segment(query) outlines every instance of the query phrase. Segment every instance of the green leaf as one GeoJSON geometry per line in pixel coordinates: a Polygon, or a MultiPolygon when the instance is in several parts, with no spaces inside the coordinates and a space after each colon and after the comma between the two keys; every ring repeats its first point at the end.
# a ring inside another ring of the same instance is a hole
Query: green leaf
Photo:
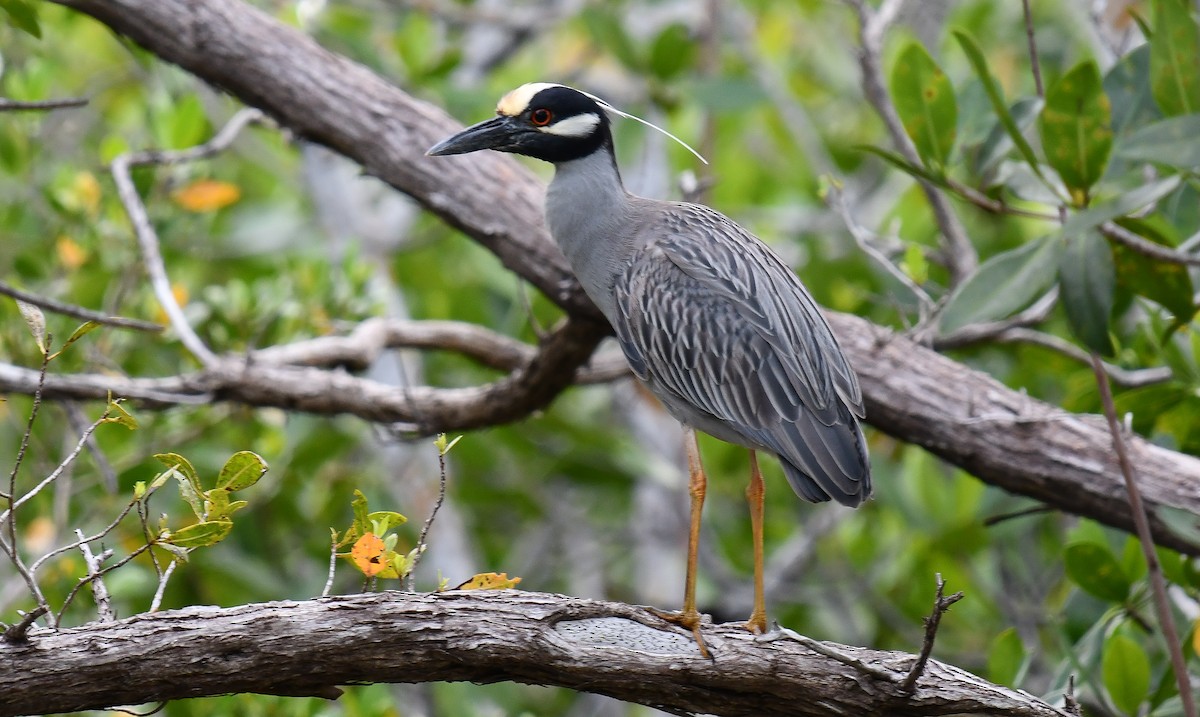
{"type": "Polygon", "coordinates": [[[189,94],[181,99],[177,100],[170,114],[169,123],[169,148],[180,149],[194,146],[203,142],[209,131],[209,123],[202,103],[197,95],[189,94]]]}
{"type": "Polygon", "coordinates": [[[249,504],[242,500],[230,502],[230,491],[218,488],[214,488],[205,494],[206,503],[205,512],[207,521],[216,521],[226,519],[235,512],[245,507],[249,504]]]}
{"type": "Polygon", "coordinates": [[[139,427],[136,419],[124,408],[120,401],[110,399],[106,407],[107,416],[102,420],[106,423],[116,423],[124,426],[130,430],[135,430],[139,427]]]}
{"type": "Polygon", "coordinates": [[[167,467],[176,471],[182,475],[197,493],[202,493],[202,488],[199,477],[195,469],[189,461],[181,455],[173,453],[155,454],[154,457],[167,467]]]}
{"type": "Polygon", "coordinates": [[[1154,98],[1163,114],[1169,116],[1182,115],[1200,112],[1200,41],[1200,29],[1191,14],[1190,4],[1182,0],[1155,0],[1153,4],[1154,34],[1151,38],[1150,86],[1154,98]]]}
{"type": "Polygon", "coordinates": [[[674,79],[690,66],[695,55],[696,45],[685,25],[677,23],[666,27],[655,39],[650,49],[649,70],[661,80],[668,81],[674,79]]]}
{"type": "Polygon", "coordinates": [[[613,13],[603,9],[599,6],[591,6],[583,11],[584,25],[600,47],[610,53],[628,69],[640,74],[644,69],[642,59],[618,18],[613,13]]]}
{"type": "Polygon", "coordinates": [[[957,106],[951,82],[922,45],[912,41],[899,55],[891,77],[891,92],[895,106],[906,131],[926,165],[939,168],[944,166],[953,147],[957,129],[957,106]]]}
{"type": "Polygon", "coordinates": [[[1118,142],[1116,149],[1117,155],[1126,159],[1153,162],[1188,171],[1200,170],[1200,142],[1195,141],[1200,134],[1200,113],[1170,118],[1144,126],[1118,142]]]}
{"type": "Polygon", "coordinates": [[[1061,254],[1059,265],[1061,296],[1070,327],[1075,335],[1084,345],[1102,355],[1109,356],[1114,351],[1108,329],[1114,298],[1116,280],[1112,252],[1109,244],[1094,228],[1075,236],[1066,236],[1066,248],[1061,254]]]}
{"type": "Polygon", "coordinates": [[[20,314],[29,328],[39,350],[44,356],[47,351],[47,329],[45,315],[38,306],[19,300],[15,300],[20,314]]]}
{"type": "MultiPolygon", "coordinates": [[[[1195,291],[1188,267],[1176,263],[1159,261],[1144,255],[1122,244],[1113,242],[1111,247],[1118,286],[1126,289],[1157,303],[1167,309],[1175,318],[1177,324],[1187,324],[1197,312],[1193,301],[1195,291]]],[[[1121,219],[1119,225],[1155,243],[1166,246],[1174,245],[1156,229],[1152,222],[1144,219],[1121,219]]]]}
{"type": "Polygon", "coordinates": [[[42,37],[36,6],[26,0],[0,0],[0,10],[5,11],[11,25],[38,39],[42,37]]]}
{"type": "Polygon", "coordinates": [[[52,359],[60,355],[70,346],[84,336],[102,325],[98,322],[94,321],[88,321],[77,327],[60,349],[51,356],[52,359]]]}
{"type": "Polygon", "coordinates": [[[354,521],[348,535],[352,534],[355,539],[371,531],[372,525],[369,518],[367,497],[360,490],[355,489],[352,503],[352,507],[354,515],[354,521]]]}
{"type": "Polygon", "coordinates": [[[1074,236],[1106,222],[1138,211],[1168,195],[1178,187],[1181,178],[1176,175],[1140,186],[1116,197],[1113,201],[1091,207],[1073,214],[1064,226],[1063,233],[1067,236],[1074,236]]]}
{"type": "Polygon", "coordinates": [[[1148,695],[1150,684],[1150,667],[1148,659],[1144,651],[1136,641],[1121,633],[1115,633],[1108,638],[1104,647],[1101,666],[1104,685],[1113,703],[1121,710],[1130,715],[1136,715],[1142,702],[1148,695]]]}
{"type": "Polygon", "coordinates": [[[1064,554],[1064,563],[1067,574],[1075,584],[1091,595],[1110,602],[1123,603],[1128,598],[1131,588],[1131,582],[1124,572],[1113,553],[1104,545],[1092,542],[1075,542],[1067,545],[1064,554]]]}
{"type": "Polygon", "coordinates": [[[1150,45],[1144,45],[1123,56],[1106,74],[1103,83],[1105,93],[1109,98],[1113,110],[1112,121],[1114,133],[1119,137],[1137,128],[1153,122],[1161,117],[1150,90],[1150,45]]]}
{"type": "Polygon", "coordinates": [[[371,530],[377,535],[383,535],[392,528],[402,525],[408,521],[407,517],[397,512],[391,511],[373,511],[367,515],[368,523],[374,527],[377,526],[379,530],[371,530]]]}
{"type": "Polygon", "coordinates": [[[264,459],[250,451],[239,451],[229,458],[222,468],[218,476],[216,487],[231,492],[247,488],[255,484],[267,471],[268,467],[264,459]]]}
{"type": "Polygon", "coordinates": [[[1086,205],[1087,190],[1103,176],[1112,146],[1111,108],[1108,98],[1104,93],[1098,68],[1094,61],[1086,61],[1071,69],[1048,90],[1040,119],[1040,133],[1047,160],[1070,190],[1076,205],[1086,205]]]}
{"type": "Polygon", "coordinates": [[[940,172],[935,173],[925,168],[912,164],[899,155],[891,151],[870,145],[856,145],[855,149],[873,154],[877,156],[908,174],[925,180],[937,186],[945,188],[948,184],[940,172]]]}
{"type": "Polygon", "coordinates": [[[1041,171],[1038,160],[1031,145],[1024,137],[1014,118],[1010,113],[999,85],[990,72],[986,58],[976,42],[968,33],[956,29],[953,33],[963,50],[976,75],[982,83],[991,102],[994,112],[1027,164],[1043,182],[1047,181],[1041,171]]]}
{"type": "Polygon", "coordinates": [[[1200,515],[1184,509],[1167,506],[1160,506],[1154,509],[1154,514],[1167,528],[1173,534],[1182,539],[1200,546],[1200,515]]]}
{"type": "Polygon", "coordinates": [[[953,292],[942,313],[939,326],[942,333],[946,334],[973,323],[1002,319],[1025,307],[1053,284],[1062,244],[1057,234],[1052,234],[990,258],[972,275],[953,292]]]}
{"type": "MultiPolygon", "coordinates": [[[[997,121],[974,156],[971,169],[978,175],[985,175],[991,172],[1014,148],[1012,137],[1003,122],[997,121]]],[[[1040,98],[1032,97],[1017,101],[1011,108],[1011,119],[1021,133],[1036,120],[1043,104],[1040,98]]],[[[990,181],[991,177],[985,178],[990,181]]]]}
{"type": "Polygon", "coordinates": [[[1021,640],[1015,629],[1010,627],[1001,632],[992,642],[988,655],[987,664],[987,675],[992,682],[1012,687],[1016,686],[1018,676],[1025,660],[1025,649],[1021,640]]]}
{"type": "Polygon", "coordinates": [[[210,546],[222,540],[230,533],[233,524],[228,519],[202,522],[172,531],[163,541],[180,548],[194,548],[210,546]]]}

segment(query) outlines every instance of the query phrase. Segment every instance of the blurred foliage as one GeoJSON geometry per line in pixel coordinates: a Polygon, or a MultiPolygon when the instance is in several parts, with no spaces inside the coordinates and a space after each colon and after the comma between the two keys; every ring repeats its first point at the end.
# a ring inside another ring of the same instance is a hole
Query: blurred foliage
{"type": "MultiPolygon", "coordinates": [[[[1061,304],[1040,328],[1105,353],[1125,369],[1168,365],[1171,381],[1117,392],[1136,430],[1173,449],[1200,452],[1200,388],[1192,272],[1116,247],[1096,229],[1109,221],[1163,247],[1190,247],[1200,227],[1200,50],[1194,9],[1182,0],[1135,1],[1124,15],[1094,19],[1066,0],[1033,4],[1046,99],[1036,96],[1019,3],[986,0],[955,3],[946,17],[914,11],[890,33],[884,55],[890,89],[922,164],[899,158],[860,89],[855,18],[847,6],[810,0],[747,0],[726,10],[747,15],[746,29],[707,34],[703,2],[590,2],[576,15],[538,14],[531,30],[505,33],[500,4],[432,3],[442,14],[382,0],[257,4],[469,123],[490,114],[496,97],[524,81],[574,81],[702,146],[714,173],[709,201],[776,246],[824,305],[899,327],[916,319],[909,290],[860,253],[820,200],[828,173],[865,198],[858,221],[896,242],[895,258],[931,297],[948,301],[937,325],[942,332],[1015,314],[1057,284],[1061,304]],[[937,224],[910,175],[973,189],[986,200],[1052,220],[954,205],[983,264],[967,282],[953,290],[937,257],[937,224]],[[1139,21],[1153,34],[1135,50],[1139,21]]],[[[1073,673],[1080,699],[1091,714],[1177,714],[1179,703],[1160,642],[1151,632],[1146,566],[1133,538],[1066,515],[1027,511],[1036,503],[998,491],[912,447],[870,434],[877,498],[853,514],[794,500],[774,464],[768,465],[767,554],[814,535],[815,555],[769,596],[773,619],[817,638],[914,652],[933,598],[935,572],[967,595],[942,622],[936,657],[1056,701],[1073,673]]],[[[469,320],[530,341],[559,314],[543,296],[529,296],[488,253],[427,215],[413,218],[395,252],[333,237],[306,154],[283,133],[259,127],[239,138],[233,150],[199,163],[137,170],[134,177],[160,236],[175,291],[195,329],[217,351],[235,352],[338,331],[401,304],[416,318],[469,320]]],[[[161,473],[155,454],[185,454],[195,475],[218,475],[230,454],[251,450],[271,465],[224,539],[193,553],[167,586],[163,607],[313,597],[325,586],[332,527],[371,523],[366,501],[414,517],[408,524],[386,517],[384,554],[410,557],[439,481],[433,441],[398,442],[356,419],[299,415],[216,403],[137,412],[138,432],[100,426],[93,453],[19,511],[18,537],[31,558],[112,521],[136,489],[161,473]]],[[[85,109],[0,115],[0,280],[83,306],[162,322],[106,164],[125,150],[186,147],[206,140],[238,104],[83,17],[53,5],[0,0],[0,96],[22,100],[87,95],[85,109]]],[[[648,444],[629,429],[607,386],[574,389],[536,418],[467,435],[449,457],[449,495],[467,540],[468,573],[440,576],[453,584],[494,569],[522,575],[524,588],[638,600],[636,491],[657,478],[648,444]],[[583,571],[564,546],[582,540],[595,557],[583,571]]],[[[239,695],[167,705],[166,715],[583,714],[590,698],[565,691],[513,685],[435,685],[416,688],[354,687],[338,702],[239,695]]],[[[727,620],[747,602],[726,599],[748,583],[750,530],[742,496],[744,451],[707,439],[702,446],[712,476],[700,584],[701,607],[727,620]]],[[[1068,411],[1098,411],[1096,388],[1087,366],[1041,347],[982,345],[955,356],[1068,411]]],[[[55,360],[51,369],[165,377],[197,368],[176,340],[101,327],[55,360]]],[[[670,172],[699,169],[681,147],[664,147],[635,123],[618,123],[616,141],[629,184],[657,196],[677,196],[670,172]]],[[[18,484],[26,489],[50,473],[79,437],[78,418],[54,403],[43,405],[18,484]]],[[[149,561],[133,561],[107,578],[122,616],[147,609],[158,581],[149,561]]],[[[36,368],[42,355],[13,303],[0,302],[0,360],[36,368]]],[[[453,355],[429,353],[419,367],[431,386],[471,386],[496,375],[453,355]]],[[[26,396],[0,401],[0,456],[16,456],[32,403],[26,396]]],[[[1158,555],[1181,603],[1194,607],[1200,576],[1194,563],[1164,549],[1158,555]]],[[[59,600],[85,570],[73,551],[38,573],[48,596],[59,600]]],[[[6,564],[0,568],[0,618],[9,620],[30,602],[6,564]]],[[[441,567],[435,543],[418,572],[417,589],[435,589],[441,567]]],[[[127,552],[144,538],[133,524],[117,528],[110,541],[127,552]]],[[[47,314],[46,332],[69,337],[79,322],[47,314]]],[[[342,568],[333,590],[360,590],[362,574],[342,568]]],[[[87,600],[77,600],[64,618],[71,625],[94,617],[87,600]]],[[[181,515],[188,505],[162,494],[154,510],[181,515]]],[[[1179,530],[1196,530],[1194,516],[1181,516],[1179,530]]],[[[104,406],[83,405],[89,423],[104,406]]]]}

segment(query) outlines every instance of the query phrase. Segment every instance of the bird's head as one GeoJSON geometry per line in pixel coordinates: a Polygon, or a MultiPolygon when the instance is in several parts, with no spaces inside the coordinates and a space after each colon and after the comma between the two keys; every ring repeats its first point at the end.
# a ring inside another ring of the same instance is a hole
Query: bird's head
{"type": "Polygon", "coordinates": [[[502,97],[497,105],[496,117],[471,126],[431,147],[426,154],[432,156],[460,154],[489,149],[519,154],[554,163],[564,162],[585,157],[606,146],[611,147],[611,135],[606,111],[612,108],[590,95],[563,85],[547,83],[529,83],[516,88],[502,97]]]}

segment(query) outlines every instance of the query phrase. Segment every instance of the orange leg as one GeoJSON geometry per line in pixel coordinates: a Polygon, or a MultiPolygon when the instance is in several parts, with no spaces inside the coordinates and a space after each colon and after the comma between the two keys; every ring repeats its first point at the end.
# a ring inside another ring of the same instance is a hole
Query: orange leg
{"type": "Polygon", "coordinates": [[[693,429],[685,426],[685,435],[689,472],[690,517],[689,538],[684,603],[681,612],[664,614],[655,611],[659,616],[692,631],[701,653],[705,658],[710,656],[700,631],[701,616],[696,607],[695,593],[702,508],[705,499],[707,479],[702,466],[697,438],[693,429]]]}
{"type": "Polygon", "coordinates": [[[755,450],[750,450],[751,476],[746,492],[751,514],[754,568],[754,603],[753,610],[746,626],[749,631],[762,634],[767,632],[763,574],[764,567],[763,524],[765,489],[755,450]]]}

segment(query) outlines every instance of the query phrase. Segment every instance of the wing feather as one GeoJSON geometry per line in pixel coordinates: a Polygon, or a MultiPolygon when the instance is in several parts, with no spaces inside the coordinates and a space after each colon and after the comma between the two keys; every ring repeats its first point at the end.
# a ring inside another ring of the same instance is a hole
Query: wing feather
{"type": "Polygon", "coordinates": [[[797,494],[813,502],[831,499],[855,506],[870,494],[870,482],[865,443],[855,417],[864,416],[860,387],[819,308],[792,271],[768,247],[722,215],[699,205],[680,204],[663,213],[662,220],[643,229],[654,236],[616,279],[617,315],[613,326],[634,371],[681,420],[721,437],[775,453],[780,459],[797,494]]]}

